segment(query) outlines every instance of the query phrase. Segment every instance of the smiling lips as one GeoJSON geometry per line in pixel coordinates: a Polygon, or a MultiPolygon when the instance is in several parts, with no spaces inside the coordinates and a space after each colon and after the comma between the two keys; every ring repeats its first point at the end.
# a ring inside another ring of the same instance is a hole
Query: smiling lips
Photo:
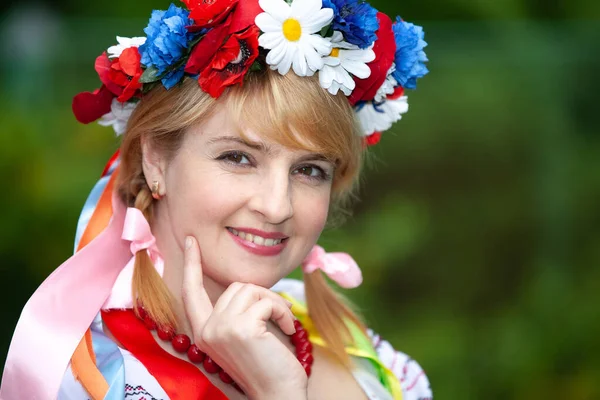
{"type": "Polygon", "coordinates": [[[242,246],[246,250],[254,254],[266,256],[271,256],[279,254],[284,248],[286,246],[288,237],[281,233],[275,232],[266,232],[250,228],[240,228],[236,229],[228,226],[227,230],[233,238],[235,242],[242,246]]]}

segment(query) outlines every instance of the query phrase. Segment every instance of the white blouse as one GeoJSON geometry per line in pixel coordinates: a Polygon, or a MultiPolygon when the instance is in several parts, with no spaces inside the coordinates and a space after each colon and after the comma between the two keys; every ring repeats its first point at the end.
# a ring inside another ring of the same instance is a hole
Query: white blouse
{"type": "MultiPolygon", "coordinates": [[[[368,333],[379,358],[384,365],[397,376],[401,384],[403,395],[403,400],[432,400],[432,394],[428,379],[418,363],[403,353],[396,351],[389,343],[370,330],[368,333]]],[[[156,380],[148,371],[144,365],[125,349],[118,348],[123,358],[123,367],[125,371],[125,400],[167,400],[168,396],[156,380]]],[[[351,357],[356,367],[351,372],[370,400],[394,400],[391,395],[380,382],[376,371],[370,361],[359,357],[351,357]]],[[[57,400],[76,400],[89,399],[89,395],[74,377],[69,367],[63,379],[57,400]]],[[[296,299],[305,302],[304,285],[302,281],[287,279],[283,279],[271,289],[277,292],[285,292],[296,299]]],[[[101,321],[99,316],[94,323],[98,329],[94,329],[95,332],[102,332],[101,321]]]]}
{"type": "MultiPolygon", "coordinates": [[[[432,394],[429,382],[424,372],[418,363],[405,354],[394,349],[389,342],[384,340],[370,329],[368,334],[380,360],[400,381],[403,394],[403,400],[432,400],[432,394]]],[[[356,368],[351,372],[370,400],[393,400],[392,395],[383,386],[379,380],[376,370],[368,360],[358,357],[352,357],[356,368]]],[[[289,279],[283,279],[270,289],[276,292],[285,292],[295,299],[305,302],[304,281],[289,279]]]]}

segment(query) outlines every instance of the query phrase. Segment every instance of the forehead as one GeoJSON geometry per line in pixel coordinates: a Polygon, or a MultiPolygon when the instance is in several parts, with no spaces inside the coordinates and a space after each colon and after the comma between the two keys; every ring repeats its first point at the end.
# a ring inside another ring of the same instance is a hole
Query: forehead
{"type": "MultiPolygon", "coordinates": [[[[225,103],[221,103],[215,109],[214,113],[207,119],[191,128],[193,134],[202,144],[213,145],[220,143],[235,142],[243,143],[251,147],[261,148],[270,152],[299,152],[304,153],[308,152],[321,153],[320,149],[313,143],[308,135],[289,125],[287,133],[279,131],[272,126],[262,126],[256,123],[246,123],[242,120],[241,115],[237,114],[225,103]]],[[[263,112],[264,110],[257,109],[256,112],[263,112]]]]}

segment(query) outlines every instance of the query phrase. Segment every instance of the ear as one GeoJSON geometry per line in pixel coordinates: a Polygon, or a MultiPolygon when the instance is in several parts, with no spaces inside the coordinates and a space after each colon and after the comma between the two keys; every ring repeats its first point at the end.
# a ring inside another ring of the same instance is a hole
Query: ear
{"type": "Polygon", "coordinates": [[[162,153],[143,135],[141,139],[142,159],[142,166],[146,182],[149,188],[153,187],[154,182],[158,182],[158,186],[159,190],[158,194],[163,197],[166,192],[166,181],[165,177],[166,165],[166,161],[162,153]]]}

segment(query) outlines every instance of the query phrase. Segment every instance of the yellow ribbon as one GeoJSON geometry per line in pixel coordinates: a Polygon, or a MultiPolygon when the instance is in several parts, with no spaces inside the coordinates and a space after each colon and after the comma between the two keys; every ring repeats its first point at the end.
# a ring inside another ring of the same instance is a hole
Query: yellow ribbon
{"type": "MultiPolygon", "coordinates": [[[[347,326],[353,338],[353,345],[346,345],[346,352],[350,355],[363,358],[370,360],[379,373],[379,378],[382,384],[392,395],[394,400],[402,400],[402,390],[399,380],[390,369],[387,368],[380,360],[368,336],[351,321],[346,321],[347,326]]],[[[284,298],[292,303],[291,311],[303,325],[309,334],[309,339],[311,343],[323,347],[328,347],[316,329],[312,320],[308,314],[307,307],[301,302],[286,293],[278,293],[284,298]]]]}

